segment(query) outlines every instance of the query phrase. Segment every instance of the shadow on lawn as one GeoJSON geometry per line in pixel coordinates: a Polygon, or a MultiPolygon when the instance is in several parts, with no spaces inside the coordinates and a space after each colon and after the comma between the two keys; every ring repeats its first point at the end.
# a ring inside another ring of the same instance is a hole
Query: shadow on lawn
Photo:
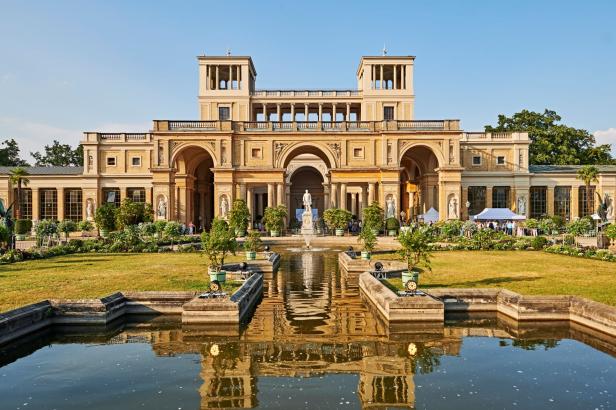
{"type": "Polygon", "coordinates": [[[508,283],[519,282],[535,281],[543,277],[533,277],[527,276],[525,277],[499,277],[480,279],[482,280],[460,282],[454,283],[444,284],[434,283],[423,285],[421,286],[427,288],[450,287],[474,287],[495,286],[500,286],[508,283]]]}

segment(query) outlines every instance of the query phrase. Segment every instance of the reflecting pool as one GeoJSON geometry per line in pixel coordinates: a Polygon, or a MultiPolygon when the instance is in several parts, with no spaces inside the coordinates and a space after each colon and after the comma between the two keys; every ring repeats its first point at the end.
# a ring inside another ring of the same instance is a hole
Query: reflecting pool
{"type": "Polygon", "coordinates": [[[338,271],[336,253],[293,252],[284,254],[279,273],[266,281],[263,299],[250,323],[235,337],[213,336],[207,329],[187,328],[171,318],[130,318],[95,332],[71,328],[42,333],[0,349],[0,409],[205,409],[214,408],[343,409],[366,408],[469,409],[473,408],[598,409],[616,408],[616,346],[610,340],[564,324],[538,324],[522,326],[499,316],[449,318],[445,326],[406,327],[401,333],[392,332],[362,303],[356,279],[338,271]]]}

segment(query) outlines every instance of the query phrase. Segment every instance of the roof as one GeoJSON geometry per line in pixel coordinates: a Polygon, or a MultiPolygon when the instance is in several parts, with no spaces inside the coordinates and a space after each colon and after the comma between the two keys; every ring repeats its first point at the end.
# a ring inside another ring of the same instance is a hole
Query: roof
{"type": "Polygon", "coordinates": [[[440,212],[436,211],[432,206],[427,212],[421,215],[419,215],[419,219],[421,219],[426,223],[433,222],[437,222],[439,219],[439,213],[440,212]]]}
{"type": "MultiPolygon", "coordinates": [[[[59,166],[30,166],[26,167],[22,167],[31,175],[79,175],[83,174],[83,167],[79,166],[69,166],[65,167],[59,166]]],[[[8,175],[14,167],[0,166],[0,175],[8,175]]]]}
{"type": "MultiPolygon", "coordinates": [[[[584,166],[582,165],[530,165],[528,170],[532,173],[577,173],[578,170],[584,166]]],[[[616,173],[616,165],[596,165],[596,167],[600,173],[609,173],[613,172],[616,173]]]]}
{"type": "Polygon", "coordinates": [[[507,208],[486,208],[478,214],[472,217],[475,220],[519,220],[527,218],[522,215],[518,215],[511,210],[507,208]]]}

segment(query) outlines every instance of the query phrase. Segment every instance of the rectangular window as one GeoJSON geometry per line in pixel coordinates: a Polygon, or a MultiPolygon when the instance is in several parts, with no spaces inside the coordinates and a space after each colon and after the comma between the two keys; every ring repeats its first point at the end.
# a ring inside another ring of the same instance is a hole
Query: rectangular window
{"type": "Polygon", "coordinates": [[[252,148],[251,150],[251,154],[252,158],[259,159],[263,158],[262,157],[262,152],[261,148],[252,148]]]}
{"type": "Polygon", "coordinates": [[[547,215],[547,187],[543,187],[530,187],[530,217],[537,219],[541,218],[547,215]]]}
{"type": "Polygon", "coordinates": [[[571,187],[567,186],[556,186],[554,193],[554,214],[562,217],[566,220],[570,220],[571,192],[571,187]]]}
{"type": "Polygon", "coordinates": [[[64,219],[71,220],[77,222],[82,220],[82,189],[65,189],[64,194],[64,219]]]}
{"type": "Polygon", "coordinates": [[[384,120],[387,121],[393,121],[394,119],[394,107],[384,107],[384,120]]]}
{"type": "Polygon", "coordinates": [[[476,215],[482,211],[486,208],[486,186],[468,186],[468,201],[470,205],[468,209],[469,215],[476,215]]]}
{"type": "Polygon", "coordinates": [[[505,165],[505,156],[497,156],[496,160],[496,164],[499,165],[505,165]]]}
{"type": "Polygon", "coordinates": [[[595,211],[595,204],[594,200],[595,194],[595,187],[591,185],[587,194],[585,186],[579,186],[578,202],[578,206],[579,212],[578,216],[581,217],[592,215],[595,211]]]}
{"type": "Polygon", "coordinates": [[[218,108],[219,116],[219,120],[222,121],[230,120],[230,107],[220,107],[218,108]]]}
{"type": "Polygon", "coordinates": [[[104,203],[111,204],[112,204],[117,207],[119,207],[121,202],[120,193],[120,189],[118,188],[103,188],[102,193],[103,191],[103,199],[104,203]]]}
{"type": "Polygon", "coordinates": [[[107,157],[107,166],[115,166],[116,164],[116,157],[107,157]]]}
{"type": "Polygon", "coordinates": [[[41,189],[39,192],[39,200],[40,204],[39,208],[40,214],[40,219],[44,219],[57,220],[58,216],[57,211],[57,189],[41,189]]]}
{"type": "Polygon", "coordinates": [[[364,158],[364,152],[363,148],[354,148],[353,150],[353,154],[354,158],[364,158]]]}
{"type": "Polygon", "coordinates": [[[477,155],[472,157],[472,165],[477,166],[481,165],[481,156],[477,155]]]}
{"type": "Polygon", "coordinates": [[[145,197],[145,188],[128,188],[127,191],[127,197],[131,199],[133,202],[140,203],[144,203],[146,202],[145,197]]]}
{"type": "Polygon", "coordinates": [[[509,208],[510,200],[509,202],[510,192],[510,187],[500,186],[499,187],[495,186],[492,192],[492,208],[509,208]]]}
{"type": "MultiPolygon", "coordinates": [[[[32,190],[29,188],[23,188],[22,186],[21,193],[20,207],[21,213],[21,219],[32,219],[32,190]]],[[[17,189],[14,189],[14,196],[16,202],[17,200],[17,189]]]]}
{"type": "Polygon", "coordinates": [[[141,165],[141,157],[136,156],[131,158],[131,163],[133,167],[140,167],[141,165]]]}

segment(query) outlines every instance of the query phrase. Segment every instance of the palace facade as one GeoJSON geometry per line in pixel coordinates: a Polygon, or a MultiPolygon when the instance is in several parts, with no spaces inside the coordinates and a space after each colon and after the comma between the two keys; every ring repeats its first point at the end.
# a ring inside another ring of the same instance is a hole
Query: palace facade
{"type": "MultiPolygon", "coordinates": [[[[432,207],[439,211],[440,219],[464,219],[488,207],[508,208],[532,218],[556,214],[571,220],[594,212],[585,205],[588,194],[596,204],[596,192],[616,196],[616,166],[601,166],[598,181],[588,193],[576,176],[577,166],[529,166],[529,139],[526,133],[464,132],[457,119],[417,120],[414,116],[414,56],[370,56],[361,58],[356,74],[357,88],[353,90],[263,90],[255,88],[257,72],[250,56],[198,56],[200,120],[155,120],[151,131],[140,133],[84,132],[84,167],[33,167],[29,169],[30,183],[23,193],[21,206],[23,217],[38,220],[47,218],[80,220],[91,218],[96,207],[107,202],[118,204],[125,198],[152,203],[158,218],[207,226],[214,217],[224,214],[235,198],[245,199],[255,220],[269,206],[286,205],[291,216],[302,206],[302,193],[308,188],[319,214],[329,207],[342,207],[359,216],[367,204],[377,201],[392,214],[412,219],[432,207]]],[[[16,196],[8,178],[9,168],[0,168],[0,199],[10,204],[16,196]]]]}

